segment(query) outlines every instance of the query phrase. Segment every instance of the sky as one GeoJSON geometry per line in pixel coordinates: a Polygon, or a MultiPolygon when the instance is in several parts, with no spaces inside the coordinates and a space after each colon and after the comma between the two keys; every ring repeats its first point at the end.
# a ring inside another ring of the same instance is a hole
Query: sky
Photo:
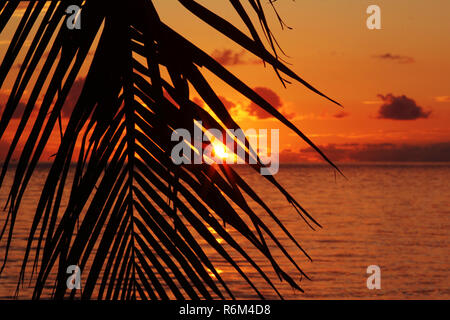
{"type": "MultiPolygon", "coordinates": [[[[265,98],[336,161],[450,161],[450,40],[449,0],[420,1],[416,0],[374,1],[356,0],[278,0],[275,7],[289,28],[281,29],[268,4],[266,9],[271,28],[286,55],[283,58],[297,74],[321,91],[342,104],[342,109],[295,82],[284,88],[273,70],[191,14],[177,0],[155,0],[155,5],[163,21],[215,58],[265,98]],[[381,30],[369,30],[366,25],[368,5],[377,4],[381,10],[381,30]]],[[[318,158],[295,134],[216,78],[207,76],[231,113],[243,129],[280,129],[280,159],[285,162],[312,161],[318,158]]],[[[200,0],[199,2],[248,33],[229,2],[200,0]]],[[[0,34],[0,60],[12,33],[11,27],[0,34]]],[[[0,91],[0,110],[8,91],[7,82],[0,91]]],[[[0,154],[4,153],[6,142],[1,140],[0,154]]]]}

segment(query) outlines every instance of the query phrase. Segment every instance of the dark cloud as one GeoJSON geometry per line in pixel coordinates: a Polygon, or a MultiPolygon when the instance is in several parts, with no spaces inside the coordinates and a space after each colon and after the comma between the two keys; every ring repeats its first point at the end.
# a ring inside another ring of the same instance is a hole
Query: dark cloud
{"type": "Polygon", "coordinates": [[[236,52],[230,49],[225,49],[223,50],[215,50],[211,55],[214,59],[220,63],[225,66],[233,66],[238,65],[255,64],[260,62],[256,60],[253,60],[245,59],[245,51],[243,50],[239,52],[236,52]]]}
{"type": "MultiPolygon", "coordinates": [[[[9,151],[11,145],[11,141],[6,140],[0,140],[0,164],[4,162],[9,151]]],[[[14,151],[12,156],[11,159],[14,163],[15,160],[16,162],[22,151],[23,146],[20,142],[16,147],[15,151],[14,151]]]]}
{"type": "Polygon", "coordinates": [[[19,102],[19,104],[17,106],[13,115],[13,119],[17,119],[21,118],[26,107],[26,104],[23,102],[19,102]]]}
{"type": "Polygon", "coordinates": [[[395,96],[390,93],[384,96],[382,95],[378,95],[384,103],[380,108],[378,112],[378,118],[381,119],[404,120],[413,120],[421,118],[428,118],[432,111],[424,111],[422,107],[418,106],[414,100],[409,98],[404,95],[399,96],[395,96]]]}
{"type": "Polygon", "coordinates": [[[349,115],[349,113],[342,111],[336,113],[332,116],[335,118],[339,118],[338,119],[346,117],[350,116],[349,115]]]}
{"type": "MultiPolygon", "coordinates": [[[[257,87],[252,89],[268,102],[276,109],[282,113],[285,117],[289,119],[294,117],[296,115],[293,113],[281,112],[282,107],[285,105],[277,93],[270,89],[265,87],[257,87]]],[[[252,101],[246,108],[247,112],[251,115],[255,116],[260,119],[272,118],[272,116],[259,106],[252,101]]]]}
{"type": "Polygon", "coordinates": [[[237,105],[231,101],[222,96],[219,96],[220,99],[226,108],[228,110],[229,110],[235,107],[237,105]]]}
{"type": "Polygon", "coordinates": [[[8,143],[2,140],[0,140],[0,163],[4,161],[8,152],[10,145],[10,143],[8,143]]]}
{"type": "Polygon", "coordinates": [[[299,152],[294,151],[290,149],[284,149],[286,150],[282,150],[279,154],[279,162],[282,163],[291,163],[304,162],[308,162],[309,159],[305,156],[305,153],[299,152]]]}
{"type": "MultiPolygon", "coordinates": [[[[435,143],[418,145],[410,144],[393,144],[389,143],[367,144],[332,144],[318,147],[333,161],[358,161],[362,162],[366,161],[389,162],[445,162],[450,161],[450,142],[443,142],[441,143],[435,143]]],[[[316,159],[320,159],[313,149],[303,149],[299,151],[305,156],[308,154],[313,156],[316,159]]]]}
{"type": "Polygon", "coordinates": [[[415,62],[414,58],[407,56],[393,54],[389,53],[385,53],[385,54],[376,55],[373,57],[384,60],[388,60],[403,64],[408,64],[413,63],[415,62]]]}
{"type": "Polygon", "coordinates": [[[75,80],[67,96],[63,106],[61,112],[62,117],[70,117],[75,106],[77,102],[83,88],[85,80],[85,78],[82,78],[75,80]]]}
{"type": "MultiPolygon", "coordinates": [[[[21,101],[17,106],[12,116],[12,119],[19,119],[21,118],[26,106],[26,104],[25,103],[21,101]]],[[[0,104],[0,113],[2,116],[6,105],[6,102],[0,104]]]]}
{"type": "MultiPolygon", "coordinates": [[[[85,78],[82,78],[75,80],[67,96],[61,111],[62,117],[70,117],[70,116],[81,93],[85,80],[85,78]]],[[[12,117],[14,119],[20,119],[22,116],[26,106],[26,102],[20,101],[12,117]]],[[[8,98],[5,94],[0,97],[0,114],[3,114],[8,98]]]]}

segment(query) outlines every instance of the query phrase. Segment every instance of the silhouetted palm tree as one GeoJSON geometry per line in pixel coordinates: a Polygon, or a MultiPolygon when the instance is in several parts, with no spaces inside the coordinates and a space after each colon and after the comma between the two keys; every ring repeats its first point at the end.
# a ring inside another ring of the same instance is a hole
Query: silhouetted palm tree
{"type": "MultiPolygon", "coordinates": [[[[303,272],[271,230],[249,206],[247,199],[262,207],[300,250],[305,252],[264,202],[230,165],[175,165],[171,159],[171,133],[176,128],[193,129],[194,120],[202,121],[205,128],[239,128],[201,71],[207,70],[285,124],[328,160],[308,138],[264,99],[211,57],[161,21],[151,0],[115,1],[73,1],[69,3],[81,6],[81,29],[68,30],[65,22],[68,3],[64,1],[32,1],[27,4],[1,65],[0,83],[2,87],[8,75],[14,74],[15,81],[0,120],[0,137],[4,138],[8,126],[27,88],[30,93],[4,163],[0,178],[2,184],[9,167],[15,169],[0,236],[5,252],[2,270],[7,260],[16,220],[24,193],[53,131],[60,132],[61,138],[58,150],[54,156],[32,222],[19,280],[18,290],[30,271],[35,299],[50,295],[55,298],[74,298],[76,292],[66,289],[67,265],[78,265],[86,276],[81,293],[83,299],[233,298],[233,288],[223,280],[204,250],[205,245],[211,247],[223,259],[262,297],[260,290],[242,268],[243,259],[278,293],[269,276],[222,224],[227,225],[243,237],[270,262],[278,277],[301,291],[298,282],[303,272]],[[65,128],[61,126],[61,111],[70,90],[89,54],[92,45],[94,54],[83,87],[65,128]],[[298,270],[298,276],[288,275],[273,257],[268,241],[282,252],[298,270]],[[217,117],[213,116],[189,98],[194,88],[217,117]],[[25,134],[25,142],[16,166],[10,166],[13,154],[25,134]],[[67,207],[61,208],[63,191],[71,183],[67,207]],[[15,60],[24,51],[24,61],[13,73],[15,60]],[[23,44],[32,30],[36,33],[28,47],[23,44]],[[72,160],[76,163],[72,183],[69,177],[72,160]],[[224,245],[216,241],[214,232],[224,239],[224,245]],[[43,97],[39,107],[36,103],[42,92],[43,97]],[[37,117],[29,117],[36,108],[37,117]],[[240,255],[239,262],[232,251],[240,255]],[[32,131],[24,130],[28,124],[32,131]],[[98,44],[94,41],[99,33],[98,44]]],[[[222,18],[193,0],[178,0],[188,11],[272,67],[283,83],[289,78],[296,80],[311,90],[322,95],[282,63],[277,54],[278,49],[267,22],[261,0],[228,0],[248,29],[250,37],[222,18]],[[266,49],[250,17],[255,14],[270,48],[266,49]]],[[[18,1],[1,1],[0,30],[4,30],[20,7],[18,1]]],[[[319,224],[268,174],[266,179],[276,186],[309,225],[319,224]]],[[[261,163],[251,166],[259,171],[261,163]]]]}

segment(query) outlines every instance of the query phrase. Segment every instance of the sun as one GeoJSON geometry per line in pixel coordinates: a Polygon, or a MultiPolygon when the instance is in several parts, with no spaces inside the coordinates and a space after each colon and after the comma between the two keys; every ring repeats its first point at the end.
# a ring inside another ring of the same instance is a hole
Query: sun
{"type": "Polygon", "coordinates": [[[221,144],[218,143],[213,145],[213,149],[214,155],[218,158],[224,159],[228,158],[228,154],[225,146],[222,144],[221,144]]]}

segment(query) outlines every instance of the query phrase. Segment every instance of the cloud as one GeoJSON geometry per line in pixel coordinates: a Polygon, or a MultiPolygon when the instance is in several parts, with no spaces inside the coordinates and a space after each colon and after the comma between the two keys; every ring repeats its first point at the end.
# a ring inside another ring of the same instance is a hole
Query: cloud
{"type": "Polygon", "coordinates": [[[384,53],[386,54],[375,55],[374,58],[375,58],[383,60],[388,60],[396,62],[402,64],[407,64],[414,63],[415,61],[415,59],[411,57],[407,56],[393,54],[389,53],[384,53]]]}
{"type": "MultiPolygon", "coordinates": [[[[318,147],[333,161],[338,162],[432,162],[446,162],[450,161],[450,142],[439,142],[441,143],[419,144],[403,144],[381,143],[368,143],[364,144],[354,143],[336,144],[322,145],[318,147]]],[[[284,150],[280,153],[280,162],[294,162],[315,161],[322,160],[316,152],[310,148],[305,148],[298,151],[284,150]]]]}
{"type": "MultiPolygon", "coordinates": [[[[61,115],[66,118],[70,116],[80,95],[85,82],[85,78],[80,78],[75,80],[67,96],[61,111],[61,115]]],[[[26,106],[26,101],[20,101],[16,108],[15,112],[13,114],[12,119],[20,119],[22,116],[26,106]]],[[[6,104],[8,100],[8,96],[2,93],[0,96],[0,115],[3,114],[6,104]]],[[[32,112],[39,110],[38,106],[39,106],[42,101],[38,99],[32,112]]],[[[22,98],[27,99],[26,96],[22,98]]]]}
{"type": "Polygon", "coordinates": [[[342,119],[340,118],[348,117],[349,115],[349,113],[347,112],[341,111],[336,113],[332,116],[335,118],[342,119]]]}
{"type": "Polygon", "coordinates": [[[428,118],[432,111],[424,111],[422,107],[418,106],[414,100],[409,98],[404,95],[399,96],[395,96],[390,93],[384,96],[382,95],[378,95],[384,103],[380,108],[378,112],[378,118],[381,119],[404,120],[413,120],[421,118],[428,118]]]}
{"type": "Polygon", "coordinates": [[[433,99],[437,102],[450,102],[450,96],[438,96],[433,99]]]}
{"type": "Polygon", "coordinates": [[[321,148],[329,157],[335,161],[373,161],[396,162],[406,161],[417,162],[429,162],[450,161],[450,142],[443,142],[423,145],[401,144],[398,145],[389,143],[369,144],[353,144],[329,145],[321,148]]]}
{"type": "Polygon", "coordinates": [[[14,119],[20,119],[22,116],[25,109],[26,105],[23,101],[19,102],[12,117],[14,119]]]}
{"type": "Polygon", "coordinates": [[[214,59],[220,63],[225,66],[245,65],[252,64],[257,64],[261,62],[257,60],[253,60],[245,59],[245,54],[246,54],[245,50],[239,51],[241,52],[236,52],[230,49],[224,49],[222,50],[215,50],[211,55],[214,59]]]}
{"type": "Polygon", "coordinates": [[[279,154],[279,162],[282,163],[288,163],[307,162],[311,160],[309,158],[305,156],[305,154],[301,152],[297,152],[290,149],[283,149],[279,154]]]}
{"type": "MultiPolygon", "coordinates": [[[[21,118],[27,104],[21,101],[20,101],[17,106],[12,116],[12,119],[19,119],[21,118]]],[[[2,97],[0,97],[0,115],[2,115],[6,106],[7,100],[8,100],[6,96],[2,97]]]]}
{"type": "Polygon", "coordinates": [[[85,79],[86,78],[80,78],[75,80],[67,96],[63,106],[61,112],[62,117],[70,117],[80,95],[84,85],[85,79]]]}
{"type": "Polygon", "coordinates": [[[219,96],[219,98],[224,105],[228,111],[231,110],[231,109],[236,107],[236,104],[233,102],[229,100],[222,96],[219,96]]]}
{"type": "MultiPolygon", "coordinates": [[[[295,113],[290,113],[282,112],[282,109],[284,109],[284,104],[279,95],[275,92],[269,88],[263,87],[257,87],[252,89],[257,93],[273,106],[276,109],[282,113],[287,119],[291,119],[295,117],[295,113]]],[[[256,117],[262,119],[272,118],[273,116],[268,113],[258,105],[252,102],[245,108],[248,114],[256,117]]]]}
{"type": "Polygon", "coordinates": [[[10,143],[3,140],[0,140],[0,162],[3,162],[5,159],[10,147],[10,143]]]}

